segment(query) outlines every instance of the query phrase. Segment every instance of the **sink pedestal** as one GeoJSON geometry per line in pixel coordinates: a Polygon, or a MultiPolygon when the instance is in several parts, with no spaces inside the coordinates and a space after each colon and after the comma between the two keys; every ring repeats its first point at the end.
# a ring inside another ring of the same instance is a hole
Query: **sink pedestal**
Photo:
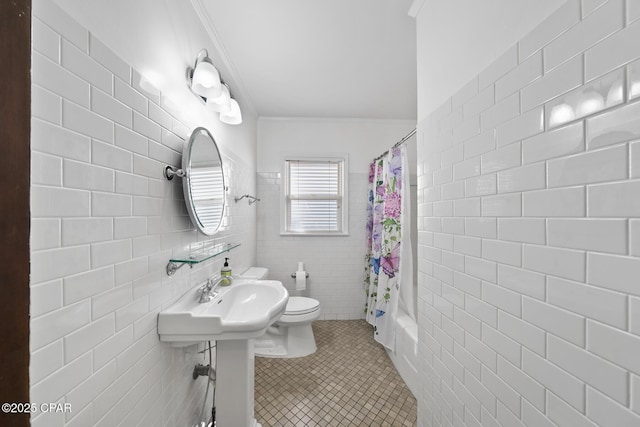
{"type": "Polygon", "coordinates": [[[254,362],[253,339],[264,334],[268,327],[280,318],[285,311],[289,293],[280,281],[266,280],[238,279],[233,281],[233,285],[219,289],[212,299],[204,298],[205,302],[200,302],[207,289],[202,286],[195,286],[172,305],[158,314],[158,332],[160,341],[172,343],[175,347],[195,344],[205,341],[216,341],[217,372],[216,389],[216,427],[262,427],[254,418],[254,362]]]}
{"type": "Polygon", "coordinates": [[[217,368],[216,373],[216,427],[261,427],[254,417],[254,385],[255,359],[253,345],[254,339],[244,339],[240,340],[217,340],[216,347],[217,368]]]}

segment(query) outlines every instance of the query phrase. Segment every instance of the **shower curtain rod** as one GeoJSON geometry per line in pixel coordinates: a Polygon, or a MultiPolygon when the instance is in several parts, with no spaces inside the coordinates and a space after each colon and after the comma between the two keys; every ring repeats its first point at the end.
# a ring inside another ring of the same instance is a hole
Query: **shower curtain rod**
{"type": "MultiPolygon", "coordinates": [[[[391,149],[396,148],[403,144],[404,143],[416,133],[417,129],[415,128],[411,131],[400,140],[391,147],[391,149]]],[[[388,149],[387,151],[374,158],[373,161],[376,161],[383,157],[386,153],[387,155],[388,149]]]]}

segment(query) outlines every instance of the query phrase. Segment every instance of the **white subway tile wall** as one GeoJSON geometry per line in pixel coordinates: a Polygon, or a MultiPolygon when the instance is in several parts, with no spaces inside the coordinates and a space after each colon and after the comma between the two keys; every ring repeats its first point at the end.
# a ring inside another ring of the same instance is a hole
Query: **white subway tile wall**
{"type": "Polygon", "coordinates": [[[261,198],[261,202],[257,207],[258,213],[257,220],[259,224],[257,232],[257,265],[269,267],[269,278],[281,281],[292,295],[301,295],[317,299],[320,303],[322,320],[350,320],[364,318],[364,293],[362,285],[364,276],[364,265],[363,250],[365,242],[366,206],[368,175],[355,173],[349,174],[349,236],[331,237],[312,237],[280,236],[280,201],[281,177],[279,172],[258,172],[257,177],[257,191],[261,198]],[[298,261],[303,261],[309,277],[305,291],[295,291],[295,280],[290,275],[296,271],[298,261]]]}
{"type": "Polygon", "coordinates": [[[420,426],[640,426],[640,220],[640,171],[638,167],[640,147],[640,104],[631,88],[638,80],[638,35],[640,8],[635,0],[570,0],[418,125],[419,323],[418,331],[421,384],[418,421],[420,426]],[[571,116],[549,122],[553,108],[566,102],[576,109],[571,116]]]}
{"type": "MultiPolygon", "coordinates": [[[[205,345],[178,350],[158,341],[156,314],[190,288],[221,269],[220,259],[192,269],[184,268],[170,279],[163,270],[172,254],[208,239],[197,233],[189,220],[183,199],[181,183],[164,180],[162,173],[164,164],[180,165],[183,141],[189,129],[160,107],[160,92],[139,88],[140,74],[50,1],[36,2],[33,20],[32,178],[30,382],[32,402],[70,403],[72,412],[54,414],[36,412],[32,417],[33,426],[193,425],[199,418],[206,381],[193,381],[191,374],[194,364],[205,360],[197,351],[205,345]]],[[[243,244],[231,253],[234,266],[245,268],[255,262],[255,209],[246,205],[234,205],[230,194],[227,216],[217,241],[234,241],[243,244]]],[[[225,155],[225,177],[237,188],[255,188],[255,166],[225,155]]]]}

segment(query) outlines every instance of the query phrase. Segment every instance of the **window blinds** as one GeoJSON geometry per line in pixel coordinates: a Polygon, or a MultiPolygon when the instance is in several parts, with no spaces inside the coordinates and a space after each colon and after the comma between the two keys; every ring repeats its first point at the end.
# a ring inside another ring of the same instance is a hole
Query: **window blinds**
{"type": "Polygon", "coordinates": [[[343,175],[343,161],[286,160],[288,184],[286,197],[287,209],[286,223],[288,232],[338,232],[342,230],[343,175]]]}

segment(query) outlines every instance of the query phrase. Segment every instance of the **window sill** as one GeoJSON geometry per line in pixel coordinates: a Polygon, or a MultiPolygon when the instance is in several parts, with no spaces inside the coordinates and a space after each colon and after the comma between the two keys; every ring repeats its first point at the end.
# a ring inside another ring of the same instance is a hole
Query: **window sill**
{"type": "Polygon", "coordinates": [[[350,233],[346,232],[280,232],[280,236],[287,236],[308,237],[348,237],[350,233]]]}

